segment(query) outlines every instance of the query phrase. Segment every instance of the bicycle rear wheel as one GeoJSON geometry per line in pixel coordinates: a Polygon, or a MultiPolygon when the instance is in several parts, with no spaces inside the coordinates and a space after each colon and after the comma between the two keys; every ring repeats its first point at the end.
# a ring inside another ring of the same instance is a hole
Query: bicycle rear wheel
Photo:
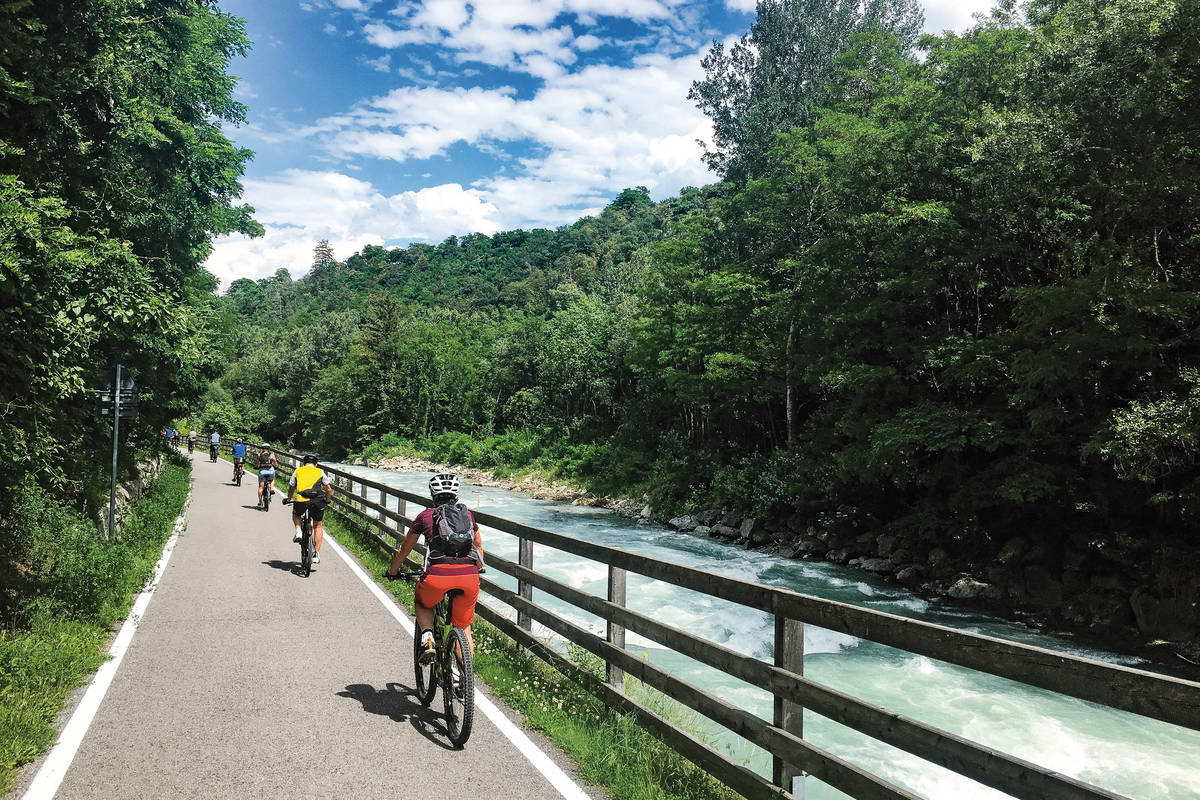
{"type": "Polygon", "coordinates": [[[426,707],[430,706],[436,692],[438,680],[438,666],[436,658],[423,665],[421,661],[422,648],[420,643],[421,633],[418,629],[414,634],[414,646],[413,655],[416,684],[416,694],[419,701],[426,707]]]}
{"type": "Polygon", "coordinates": [[[270,509],[269,508],[272,493],[270,485],[263,485],[262,504],[264,512],[270,509]]]}
{"type": "Polygon", "coordinates": [[[301,567],[304,577],[308,577],[311,573],[312,563],[312,535],[310,525],[306,519],[301,519],[302,533],[300,545],[301,549],[301,567]]]}
{"type": "Polygon", "coordinates": [[[449,739],[454,746],[463,747],[471,734],[474,710],[473,663],[465,631],[455,626],[451,629],[444,653],[444,665],[442,677],[444,708],[449,739]]]}

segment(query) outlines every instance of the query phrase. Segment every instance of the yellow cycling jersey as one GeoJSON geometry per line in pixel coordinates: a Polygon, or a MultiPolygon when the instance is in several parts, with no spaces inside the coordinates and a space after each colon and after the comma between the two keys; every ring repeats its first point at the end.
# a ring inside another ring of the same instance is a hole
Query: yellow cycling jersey
{"type": "Polygon", "coordinates": [[[318,467],[310,465],[303,465],[295,470],[292,480],[294,481],[295,491],[293,495],[293,503],[299,503],[308,502],[310,498],[303,496],[302,492],[315,486],[325,478],[325,473],[318,467]]]}

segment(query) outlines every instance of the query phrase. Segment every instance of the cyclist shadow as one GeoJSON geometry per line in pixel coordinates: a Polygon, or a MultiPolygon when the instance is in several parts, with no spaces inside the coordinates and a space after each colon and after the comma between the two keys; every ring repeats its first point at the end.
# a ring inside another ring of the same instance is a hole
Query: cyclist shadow
{"type": "Polygon", "coordinates": [[[448,734],[441,715],[420,703],[413,689],[394,682],[388,683],[385,689],[376,689],[368,684],[349,684],[344,691],[336,692],[338,696],[354,699],[360,702],[365,712],[385,716],[397,722],[408,721],[412,727],[429,740],[446,750],[458,750],[445,738],[448,734]]]}
{"type": "Polygon", "coordinates": [[[261,562],[261,563],[274,569],[290,572],[294,574],[299,574],[301,569],[301,563],[294,561],[283,561],[276,559],[261,562]]]}
{"type": "Polygon", "coordinates": [[[261,505],[255,504],[251,505],[243,504],[242,508],[246,509],[255,510],[261,510],[261,505]]]}

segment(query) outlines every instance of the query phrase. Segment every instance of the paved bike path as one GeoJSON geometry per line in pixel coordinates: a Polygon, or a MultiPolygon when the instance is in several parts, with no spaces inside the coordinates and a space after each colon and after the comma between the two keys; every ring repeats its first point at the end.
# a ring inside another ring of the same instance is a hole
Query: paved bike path
{"type": "MultiPolygon", "coordinates": [[[[60,798],[435,797],[552,800],[563,796],[477,708],[472,736],[464,751],[449,749],[440,713],[440,694],[427,710],[412,697],[412,639],[327,544],[311,578],[297,576],[298,546],[291,542],[290,509],[275,502],[267,514],[255,509],[255,484],[233,487],[228,463],[211,464],[198,448],[193,463],[193,497],[187,525],[115,679],[56,796],[60,798]]],[[[566,759],[549,753],[562,766],[566,759]]]]}

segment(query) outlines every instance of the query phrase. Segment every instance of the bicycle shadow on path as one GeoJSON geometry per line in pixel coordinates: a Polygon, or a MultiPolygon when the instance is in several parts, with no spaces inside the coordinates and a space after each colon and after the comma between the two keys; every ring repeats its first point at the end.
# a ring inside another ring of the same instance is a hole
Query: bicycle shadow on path
{"type": "Polygon", "coordinates": [[[261,563],[274,569],[290,572],[293,574],[300,575],[302,566],[300,562],[296,561],[284,561],[276,559],[261,562],[261,563]]]}
{"type": "Polygon", "coordinates": [[[350,684],[336,695],[359,701],[366,712],[387,717],[397,722],[408,721],[412,727],[433,743],[446,750],[454,751],[459,750],[445,738],[448,734],[442,716],[419,702],[413,689],[390,681],[384,689],[376,689],[369,684],[350,684]]]}

